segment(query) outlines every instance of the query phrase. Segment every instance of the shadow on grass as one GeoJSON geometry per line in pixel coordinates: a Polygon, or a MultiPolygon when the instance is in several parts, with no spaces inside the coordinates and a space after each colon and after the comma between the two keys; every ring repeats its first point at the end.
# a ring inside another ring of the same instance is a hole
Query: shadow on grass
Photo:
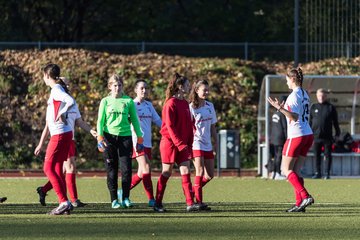
{"type": "MultiPolygon", "coordinates": [[[[203,218],[204,216],[214,218],[240,217],[247,218],[282,218],[298,216],[305,217],[322,217],[351,216],[360,214],[360,207],[356,204],[316,204],[307,208],[307,213],[286,213],[285,209],[290,206],[286,204],[240,202],[222,203],[214,203],[209,203],[212,209],[211,211],[203,211],[190,213],[186,212],[184,203],[172,203],[164,204],[167,211],[166,213],[160,213],[154,212],[152,208],[148,207],[147,204],[136,204],[133,208],[125,209],[112,209],[108,203],[90,203],[86,206],[82,208],[76,208],[72,211],[70,216],[93,218],[177,218],[203,218]]],[[[44,207],[37,204],[0,204],[0,219],[2,215],[44,215],[58,205],[53,204],[44,207]]]]}

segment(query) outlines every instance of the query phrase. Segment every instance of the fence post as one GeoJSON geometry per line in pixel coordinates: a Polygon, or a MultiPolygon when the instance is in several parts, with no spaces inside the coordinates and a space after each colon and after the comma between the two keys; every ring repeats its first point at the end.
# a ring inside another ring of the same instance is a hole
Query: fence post
{"type": "Polygon", "coordinates": [[[146,52],[145,51],[145,43],[146,42],[142,41],[141,50],[142,53],[146,52]]]}
{"type": "Polygon", "coordinates": [[[38,49],[41,50],[41,41],[38,41],[38,49]]]}
{"type": "Polygon", "coordinates": [[[248,42],[245,42],[244,45],[244,57],[247,62],[248,59],[248,42]]]}
{"type": "Polygon", "coordinates": [[[351,58],[351,45],[348,41],[346,44],[346,58],[349,59],[351,58]]]}

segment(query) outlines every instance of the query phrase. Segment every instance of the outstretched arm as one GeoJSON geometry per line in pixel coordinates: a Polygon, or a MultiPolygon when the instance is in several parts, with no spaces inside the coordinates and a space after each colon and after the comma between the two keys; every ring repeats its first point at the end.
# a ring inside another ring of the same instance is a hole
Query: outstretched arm
{"type": "Polygon", "coordinates": [[[77,126],[88,132],[95,138],[97,137],[97,133],[93,128],[92,130],[91,126],[84,121],[83,120],[82,118],[78,118],[77,120],[76,118],[75,125],[77,126]]]}
{"type": "Polygon", "coordinates": [[[285,103],[284,102],[280,103],[277,98],[273,99],[270,96],[268,99],[268,102],[280,112],[293,121],[297,121],[299,116],[297,113],[291,112],[285,109],[284,106],[285,103]]]}

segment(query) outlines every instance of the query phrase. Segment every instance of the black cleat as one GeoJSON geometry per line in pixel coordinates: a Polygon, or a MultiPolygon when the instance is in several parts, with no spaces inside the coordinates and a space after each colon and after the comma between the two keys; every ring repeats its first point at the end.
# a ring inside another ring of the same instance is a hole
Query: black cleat
{"type": "Polygon", "coordinates": [[[0,197],[0,203],[2,203],[6,201],[7,199],[7,197],[0,197]]]}
{"type": "Polygon", "coordinates": [[[211,210],[211,206],[210,208],[207,204],[201,203],[197,205],[199,205],[199,210],[204,211],[210,211],[211,210]]]}
{"type": "Polygon", "coordinates": [[[330,174],[327,174],[324,178],[324,180],[329,180],[330,178],[330,174]]]}
{"type": "Polygon", "coordinates": [[[191,205],[188,205],[186,208],[187,213],[188,212],[195,212],[200,210],[200,205],[195,203],[191,205]]]}
{"type": "Polygon", "coordinates": [[[310,194],[307,198],[303,199],[299,207],[300,207],[300,208],[305,210],[306,207],[312,205],[314,203],[314,199],[310,194]]]}
{"type": "Polygon", "coordinates": [[[88,204],[86,204],[82,202],[78,199],[72,203],[72,206],[75,208],[84,207],[88,204]]]}
{"type": "Polygon", "coordinates": [[[46,204],[45,199],[47,194],[42,191],[42,187],[38,187],[37,190],[36,190],[39,195],[39,201],[42,206],[46,206],[46,204]]]}
{"type": "Polygon", "coordinates": [[[298,206],[295,205],[290,208],[285,211],[288,212],[305,212],[306,211],[304,207],[303,209],[298,206]]]}
{"type": "Polygon", "coordinates": [[[161,213],[162,213],[166,212],[166,209],[162,206],[164,205],[160,204],[155,203],[154,208],[153,206],[154,211],[161,213]]]}
{"type": "Polygon", "coordinates": [[[320,173],[316,172],[312,177],[312,179],[321,179],[322,177],[322,175],[320,173]]]}

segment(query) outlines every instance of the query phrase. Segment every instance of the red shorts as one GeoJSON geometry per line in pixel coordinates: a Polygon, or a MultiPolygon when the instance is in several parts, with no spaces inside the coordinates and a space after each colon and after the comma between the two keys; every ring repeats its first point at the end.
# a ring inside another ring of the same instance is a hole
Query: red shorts
{"type": "Polygon", "coordinates": [[[77,156],[76,155],[76,143],[73,139],[70,144],[70,145],[67,158],[69,159],[69,158],[77,156]]]}
{"type": "Polygon", "coordinates": [[[51,136],[50,140],[48,144],[45,157],[45,161],[48,161],[56,163],[61,163],[67,160],[67,155],[69,151],[69,147],[72,141],[72,131],[68,132],[51,136]]]}
{"type": "Polygon", "coordinates": [[[152,149],[150,148],[144,147],[144,149],[140,151],[137,152],[134,148],[133,151],[132,158],[134,159],[139,156],[144,156],[146,154],[149,160],[153,159],[152,158],[152,149]]]}
{"type": "Polygon", "coordinates": [[[302,156],[306,157],[307,154],[309,150],[312,145],[313,141],[314,138],[312,134],[308,135],[289,139],[287,139],[284,145],[282,154],[283,156],[292,157],[297,157],[302,156]]]}
{"type": "Polygon", "coordinates": [[[213,151],[209,151],[197,150],[193,150],[192,153],[192,158],[199,157],[204,157],[204,159],[214,159],[214,156],[213,151]]]}
{"type": "Polygon", "coordinates": [[[186,150],[179,152],[177,148],[173,143],[172,141],[166,138],[162,138],[160,142],[160,151],[162,163],[171,164],[177,163],[177,165],[181,164],[183,162],[189,161],[190,155],[190,151],[186,150]]]}

